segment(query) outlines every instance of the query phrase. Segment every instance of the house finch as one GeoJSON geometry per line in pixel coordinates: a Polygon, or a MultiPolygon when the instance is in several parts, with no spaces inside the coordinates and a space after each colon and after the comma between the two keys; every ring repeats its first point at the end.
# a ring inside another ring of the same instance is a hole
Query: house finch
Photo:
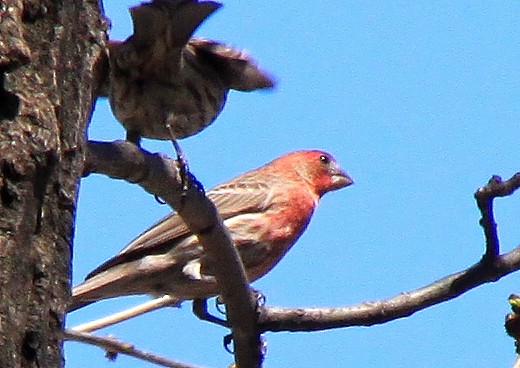
{"type": "Polygon", "coordinates": [[[254,61],[244,52],[215,41],[199,38],[190,38],[195,29],[211,14],[222,5],[212,1],[184,0],[153,0],[130,9],[135,33],[123,42],[113,41],[109,42],[109,58],[110,70],[109,83],[101,94],[108,94],[110,104],[115,116],[127,130],[127,139],[139,145],[141,137],[166,140],[174,140],[194,135],[213,122],[223,108],[229,90],[249,91],[273,87],[274,83],[270,76],[258,68],[254,61]]]}
{"type": "MultiPolygon", "coordinates": [[[[314,150],[289,153],[255,170],[243,174],[208,191],[207,196],[214,202],[239,252],[248,278],[251,282],[263,276],[275,266],[303,233],[308,224],[321,196],[328,192],[342,188],[354,182],[339,166],[333,157],[326,152],[314,150]]],[[[70,311],[97,300],[131,294],[167,294],[182,300],[210,297],[220,292],[213,274],[213,267],[195,235],[191,233],[178,215],[174,211],[136,238],[117,255],[100,266],[88,275],[86,281],[72,289],[73,299],[70,311]]]]}

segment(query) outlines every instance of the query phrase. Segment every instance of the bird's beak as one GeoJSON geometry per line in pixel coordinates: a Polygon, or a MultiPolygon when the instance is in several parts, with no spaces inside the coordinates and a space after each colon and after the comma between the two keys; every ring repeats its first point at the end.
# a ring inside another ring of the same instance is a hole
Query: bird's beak
{"type": "Polygon", "coordinates": [[[332,189],[339,189],[353,184],[354,182],[352,178],[342,169],[336,163],[332,169],[331,173],[332,189]]]}

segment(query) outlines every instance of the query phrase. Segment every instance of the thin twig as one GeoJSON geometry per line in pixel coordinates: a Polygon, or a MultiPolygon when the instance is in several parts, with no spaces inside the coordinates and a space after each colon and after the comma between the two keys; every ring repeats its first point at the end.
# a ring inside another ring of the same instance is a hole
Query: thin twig
{"type": "Polygon", "coordinates": [[[167,306],[179,306],[181,301],[168,295],[164,295],[163,297],[157,298],[117,313],[89,322],[71,328],[72,331],[83,332],[91,332],[135,317],[167,306]]]}
{"type": "Polygon", "coordinates": [[[486,250],[482,260],[487,261],[493,261],[500,253],[500,245],[497,230],[497,225],[494,218],[493,207],[493,202],[494,198],[508,196],[510,195],[520,187],[520,173],[516,173],[509,180],[503,181],[501,177],[496,175],[491,178],[486,186],[479,188],[474,195],[479,209],[482,215],[480,221],[480,225],[483,227],[486,241],[486,250]]]}
{"type": "Polygon", "coordinates": [[[496,281],[505,276],[520,269],[520,246],[510,252],[497,257],[494,263],[482,261],[472,267],[439,280],[431,284],[413,291],[402,293],[392,298],[380,301],[368,302],[352,306],[332,308],[297,308],[259,307],[259,322],[261,331],[308,331],[357,326],[370,326],[409,316],[423,309],[457,297],[474,288],[483,284],[496,281]]]}
{"type": "Polygon", "coordinates": [[[69,330],[63,330],[63,340],[76,341],[100,347],[111,354],[115,353],[119,353],[127,355],[162,366],[172,368],[201,368],[201,367],[172,360],[159,356],[153,353],[147,352],[136,348],[131,344],[119,341],[111,337],[106,337],[96,336],[89,333],[69,330]]]}

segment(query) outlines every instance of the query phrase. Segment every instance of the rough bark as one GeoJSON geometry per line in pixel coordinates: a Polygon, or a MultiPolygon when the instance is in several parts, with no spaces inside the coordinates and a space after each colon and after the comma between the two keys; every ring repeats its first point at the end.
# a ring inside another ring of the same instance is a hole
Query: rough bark
{"type": "Polygon", "coordinates": [[[0,367],[57,367],[63,365],[60,334],[69,291],[72,241],[77,193],[82,167],[86,125],[89,121],[104,59],[106,26],[97,0],[78,0],[72,1],[0,0],[0,347],[0,367]]]}

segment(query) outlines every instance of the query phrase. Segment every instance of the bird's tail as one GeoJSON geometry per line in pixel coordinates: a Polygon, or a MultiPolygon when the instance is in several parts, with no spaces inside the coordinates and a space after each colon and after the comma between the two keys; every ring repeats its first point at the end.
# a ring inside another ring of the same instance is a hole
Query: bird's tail
{"type": "Polygon", "coordinates": [[[66,312],[71,312],[80,308],[84,307],[97,301],[123,295],[127,294],[131,294],[131,292],[124,293],[123,290],[128,290],[126,286],[130,280],[121,273],[111,272],[107,272],[105,271],[87,279],[72,289],[72,297],[66,312]]]}
{"type": "Polygon", "coordinates": [[[209,1],[187,0],[155,0],[148,3],[144,3],[131,9],[131,13],[134,25],[134,33],[133,40],[137,47],[144,45],[148,46],[165,37],[168,37],[167,44],[170,47],[183,47],[190,38],[197,27],[212,13],[222,6],[220,3],[209,1]]]}
{"type": "Polygon", "coordinates": [[[90,301],[81,300],[80,298],[76,297],[73,296],[71,301],[69,304],[67,309],[67,313],[69,313],[81,308],[82,308],[95,302],[95,300],[88,300],[90,301]]]}

